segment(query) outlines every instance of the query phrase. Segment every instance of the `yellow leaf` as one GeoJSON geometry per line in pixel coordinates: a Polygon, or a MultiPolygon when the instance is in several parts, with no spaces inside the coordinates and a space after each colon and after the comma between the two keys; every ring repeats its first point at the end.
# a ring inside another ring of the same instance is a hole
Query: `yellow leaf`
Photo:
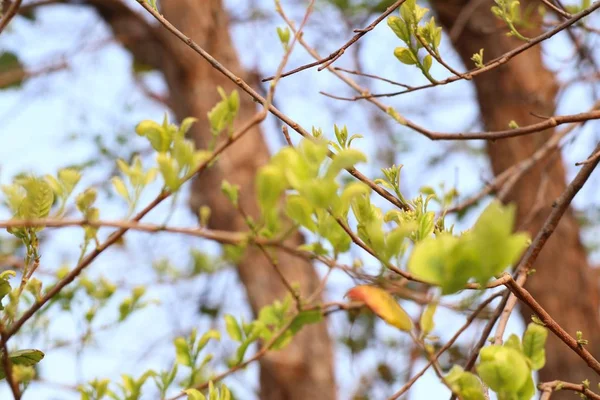
{"type": "Polygon", "coordinates": [[[410,317],[404,310],[395,300],[390,294],[383,290],[372,286],[364,285],[360,285],[351,289],[347,294],[350,299],[363,302],[370,310],[389,324],[407,332],[411,331],[413,327],[413,323],[410,317]]]}

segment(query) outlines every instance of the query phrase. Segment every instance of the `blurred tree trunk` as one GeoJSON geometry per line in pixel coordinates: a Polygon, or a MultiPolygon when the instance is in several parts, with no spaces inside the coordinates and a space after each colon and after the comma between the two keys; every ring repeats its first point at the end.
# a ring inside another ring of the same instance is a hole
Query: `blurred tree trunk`
{"type": "MultiPolygon", "coordinates": [[[[529,277],[526,287],[548,312],[573,336],[580,329],[590,342],[588,349],[595,355],[599,355],[600,330],[598,292],[598,283],[588,264],[586,253],[580,241],[579,228],[573,213],[569,210],[561,220],[556,230],[541,253],[534,267],[538,271],[529,277]]],[[[474,78],[480,110],[487,130],[503,130],[512,119],[522,126],[538,122],[539,118],[532,115],[553,116],[555,109],[555,98],[558,86],[555,76],[543,65],[540,46],[535,46],[503,66],[474,78]]],[[[492,60],[524,42],[506,36],[507,27],[490,12],[493,2],[481,0],[432,0],[432,5],[448,33],[452,29],[454,22],[468,16],[467,22],[452,42],[468,69],[473,68],[472,55],[484,48],[484,60],[492,60]]],[[[535,235],[550,212],[553,202],[566,187],[565,172],[560,155],[555,153],[541,162],[520,180],[508,196],[506,201],[516,203],[518,207],[517,225],[535,235]]],[[[540,381],[559,379],[578,383],[594,374],[578,356],[551,334],[546,351],[547,364],[540,374],[540,381]]],[[[496,175],[529,156],[551,136],[552,130],[486,144],[493,170],[496,175]]],[[[535,20],[525,36],[534,37],[541,33],[539,20],[535,20]]],[[[526,308],[520,308],[526,323],[530,319],[531,311],[526,308]]]]}
{"type": "MultiPolygon", "coordinates": [[[[149,24],[119,0],[87,0],[111,26],[115,35],[132,53],[137,61],[163,70],[169,89],[169,103],[179,120],[189,116],[199,118],[189,133],[200,147],[206,148],[211,136],[207,114],[220,99],[216,89],[219,85],[229,93],[237,87],[210,66],[205,60],[166,30],[149,24]]],[[[269,353],[260,360],[260,398],[266,400],[335,399],[336,387],[333,371],[333,350],[326,323],[316,325],[305,327],[284,350],[269,353]]],[[[212,209],[210,227],[223,230],[248,230],[244,220],[220,191],[222,179],[240,186],[240,204],[246,214],[257,217],[258,211],[254,187],[254,178],[258,168],[267,162],[269,153],[259,127],[255,127],[220,156],[217,163],[194,181],[190,205],[195,212],[205,203],[212,209]]],[[[223,64],[239,76],[245,77],[230,38],[227,14],[220,0],[161,0],[161,12],[175,26],[191,38],[223,64]]],[[[256,313],[260,308],[286,296],[288,292],[264,255],[254,248],[249,248],[238,267],[239,276],[245,287],[252,310],[256,313]]],[[[319,277],[310,263],[281,252],[276,255],[281,269],[289,282],[299,284],[303,296],[309,296],[319,287],[319,277]]],[[[237,126],[241,126],[258,112],[256,105],[247,95],[240,93],[241,100],[237,126]]],[[[303,239],[298,233],[289,240],[291,246],[300,245],[303,239]]]]}

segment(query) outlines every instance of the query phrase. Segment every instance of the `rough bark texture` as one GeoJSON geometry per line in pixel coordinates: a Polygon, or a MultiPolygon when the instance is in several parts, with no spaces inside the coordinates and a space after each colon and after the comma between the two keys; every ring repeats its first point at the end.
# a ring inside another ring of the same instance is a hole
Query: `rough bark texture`
{"type": "MultiPolygon", "coordinates": [[[[534,265],[537,272],[529,277],[526,286],[531,293],[552,316],[573,336],[580,329],[590,341],[589,350],[596,356],[600,355],[600,324],[598,316],[598,283],[591,271],[579,234],[579,228],[573,214],[570,210],[563,218],[534,265]]],[[[536,46],[497,69],[481,75],[474,80],[480,109],[485,126],[489,130],[506,129],[510,120],[514,120],[521,126],[540,121],[530,113],[546,116],[554,114],[557,85],[555,77],[542,63],[540,46],[536,46]]],[[[489,12],[493,2],[489,0],[434,0],[432,4],[443,25],[450,30],[464,8],[474,1],[480,2],[453,44],[466,66],[473,66],[470,57],[484,47],[485,60],[492,60],[524,42],[506,36],[506,27],[489,12]]],[[[507,201],[516,203],[518,208],[517,225],[535,235],[550,212],[553,202],[566,187],[565,172],[560,155],[554,154],[524,176],[507,197],[507,201]]],[[[547,364],[540,374],[541,382],[559,379],[576,382],[593,377],[593,373],[579,357],[551,334],[546,351],[547,364]]],[[[548,131],[487,144],[494,174],[498,174],[530,155],[553,133],[548,131]]],[[[530,38],[539,34],[538,27],[525,32],[530,38]]],[[[531,315],[530,309],[521,309],[523,316],[527,322],[531,315]]]]}
{"type": "MultiPolygon", "coordinates": [[[[163,71],[170,91],[169,103],[179,120],[192,115],[199,119],[190,132],[198,147],[206,147],[211,135],[206,114],[220,99],[215,88],[220,85],[228,93],[237,88],[197,54],[161,27],[152,26],[118,0],[87,0],[111,26],[115,34],[140,62],[156,67],[163,71]]],[[[283,351],[268,353],[260,362],[260,398],[266,400],[334,399],[336,395],[332,345],[325,322],[303,329],[283,351]]],[[[195,210],[205,203],[212,209],[211,228],[226,230],[246,230],[247,226],[239,214],[221,193],[220,188],[223,179],[240,186],[240,205],[247,214],[258,217],[258,207],[255,199],[254,178],[258,168],[267,162],[269,153],[258,126],[226,151],[215,165],[194,182],[190,207],[195,210]]],[[[237,75],[244,76],[229,34],[227,15],[220,0],[162,0],[161,11],[167,19],[237,75]]],[[[267,259],[256,249],[250,249],[238,266],[239,275],[246,289],[251,306],[254,312],[278,299],[283,299],[288,292],[267,259]]],[[[303,297],[311,294],[318,288],[319,278],[311,264],[280,252],[277,256],[281,270],[289,282],[299,283],[303,297]]],[[[241,93],[240,111],[237,126],[241,125],[256,113],[257,107],[249,97],[241,93]]],[[[303,241],[299,234],[290,239],[290,245],[298,245],[303,241]]]]}

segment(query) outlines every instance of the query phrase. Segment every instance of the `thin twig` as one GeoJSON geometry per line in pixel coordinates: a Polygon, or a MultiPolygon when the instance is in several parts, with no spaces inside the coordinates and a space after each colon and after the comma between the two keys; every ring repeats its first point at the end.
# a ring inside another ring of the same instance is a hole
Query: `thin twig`
{"type": "Polygon", "coordinates": [[[589,7],[574,15],[569,19],[557,25],[552,29],[534,38],[522,45],[488,62],[482,67],[471,70],[462,74],[465,78],[454,76],[448,78],[440,81],[436,84],[430,84],[414,87],[411,89],[403,91],[377,94],[368,94],[347,99],[348,100],[353,100],[384,97],[392,97],[411,92],[418,91],[437,86],[444,85],[468,78],[473,78],[507,63],[508,61],[532,47],[550,38],[574,24],[589,15],[600,7],[600,2],[595,2],[589,7]]]}
{"type": "Polygon", "coordinates": [[[7,344],[8,338],[4,331],[4,327],[2,325],[0,334],[0,338],[2,349],[2,363],[3,369],[5,376],[10,388],[13,395],[14,400],[21,400],[21,393],[18,382],[15,379],[13,375],[13,366],[9,356],[8,348],[7,344]]]}
{"type": "Polygon", "coordinates": [[[3,31],[12,19],[16,14],[22,2],[22,0],[14,0],[2,17],[2,19],[0,19],[0,33],[4,32],[3,31]]]}
{"type": "Polygon", "coordinates": [[[545,397],[541,396],[540,400],[545,399],[549,399],[551,395],[554,391],[564,390],[568,390],[578,392],[587,397],[584,398],[595,400],[600,400],[600,395],[592,391],[587,387],[583,384],[578,384],[556,380],[557,381],[546,382],[538,384],[538,388],[545,394],[549,394],[545,397]]]}
{"type": "Polygon", "coordinates": [[[531,295],[531,294],[513,279],[512,278],[506,283],[506,287],[520,300],[529,306],[549,330],[553,333],[585,361],[588,366],[600,375],[600,362],[581,344],[564,330],[545,310],[531,295]]]}
{"type": "MultiPolygon", "coordinates": [[[[340,57],[343,55],[346,50],[374,28],[396,9],[402,5],[407,0],[398,0],[388,7],[384,13],[383,13],[369,25],[363,29],[355,30],[356,34],[340,48],[326,57],[309,64],[304,65],[282,74],[281,77],[286,77],[310,68],[321,65],[318,69],[318,72],[328,67],[340,57]]],[[[265,82],[272,80],[276,77],[272,76],[261,80],[265,82]]]]}

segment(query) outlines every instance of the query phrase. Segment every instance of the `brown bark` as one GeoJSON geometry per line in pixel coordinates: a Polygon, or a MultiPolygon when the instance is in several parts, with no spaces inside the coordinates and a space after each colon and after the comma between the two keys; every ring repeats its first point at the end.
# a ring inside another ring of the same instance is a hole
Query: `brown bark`
{"type": "MultiPolygon", "coordinates": [[[[221,85],[228,93],[237,87],[215,70],[197,54],[165,30],[150,25],[118,0],[88,0],[88,4],[94,6],[111,27],[115,34],[139,61],[162,69],[170,91],[169,103],[179,120],[191,116],[199,119],[190,132],[198,147],[205,148],[211,137],[207,113],[220,100],[216,88],[221,85]]],[[[337,391],[333,371],[333,350],[326,323],[305,327],[284,350],[269,353],[260,360],[260,398],[267,400],[334,399],[337,391]]],[[[257,218],[259,213],[255,197],[254,178],[258,168],[267,162],[269,153],[259,127],[255,127],[220,156],[218,163],[193,182],[191,206],[194,211],[204,204],[212,208],[211,227],[224,230],[248,230],[243,219],[221,192],[220,187],[223,179],[240,186],[240,204],[245,213],[257,218]]],[[[227,15],[220,0],[162,0],[161,11],[167,19],[237,75],[244,76],[229,34],[227,15]]],[[[258,249],[250,248],[238,266],[239,276],[245,287],[252,310],[256,313],[260,308],[286,296],[288,292],[272,266],[258,249]]],[[[281,270],[289,282],[299,284],[302,296],[311,295],[318,287],[319,277],[310,263],[281,252],[276,255],[281,270]]],[[[256,103],[242,93],[238,118],[238,127],[254,116],[257,111],[256,103]]],[[[298,234],[289,240],[292,246],[301,244],[303,238],[298,234]]]]}
{"type": "MultiPolygon", "coordinates": [[[[540,255],[534,267],[537,272],[529,277],[526,287],[545,309],[573,336],[579,329],[590,342],[588,349],[596,356],[600,354],[600,322],[598,316],[598,284],[588,264],[586,253],[580,241],[579,228],[572,212],[568,210],[540,255]]],[[[549,117],[554,114],[557,83],[555,76],[543,65],[540,46],[536,46],[515,58],[503,66],[481,75],[474,79],[480,111],[487,130],[506,129],[512,119],[522,126],[540,121],[532,113],[549,117]]],[[[506,201],[516,203],[518,208],[517,225],[535,235],[550,212],[553,202],[566,187],[565,171],[559,154],[554,154],[535,167],[521,179],[507,197],[506,201]]],[[[485,60],[494,59],[524,42],[506,36],[506,26],[491,14],[492,1],[481,1],[453,43],[466,66],[473,66],[470,58],[483,47],[485,60]]],[[[593,373],[577,355],[555,337],[549,337],[546,351],[547,364],[540,374],[540,381],[562,380],[580,382],[586,378],[593,378],[593,373]]],[[[552,131],[545,132],[489,143],[487,148],[493,170],[496,175],[529,156],[548,139],[552,131]]],[[[449,32],[465,6],[477,0],[433,0],[432,5],[442,23],[449,32]]],[[[530,37],[536,36],[542,31],[538,28],[532,28],[524,33],[530,37]]],[[[524,320],[529,321],[531,314],[529,309],[521,308],[524,320]]],[[[539,21],[533,21],[533,26],[539,26],[539,21]]]]}

